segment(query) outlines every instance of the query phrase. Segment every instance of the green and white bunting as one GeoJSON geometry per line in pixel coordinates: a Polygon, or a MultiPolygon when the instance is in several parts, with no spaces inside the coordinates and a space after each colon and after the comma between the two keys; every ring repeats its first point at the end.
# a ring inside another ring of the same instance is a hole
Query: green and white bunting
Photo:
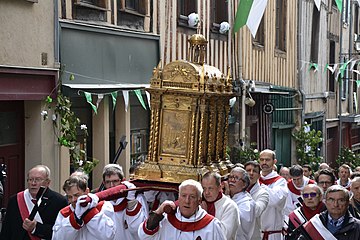
{"type": "Polygon", "coordinates": [[[84,91],[84,94],[87,101],[91,106],[93,110],[95,113],[96,115],[97,113],[97,108],[92,102],[92,97],[91,93],[87,92],[84,91]]]}
{"type": "Polygon", "coordinates": [[[117,91],[113,91],[115,92],[111,92],[111,94],[113,105],[113,110],[115,110],[117,98],[117,91]]]}
{"type": "Polygon", "coordinates": [[[144,109],[147,110],[145,103],[142,96],[141,91],[140,89],[138,89],[134,90],[134,91],[139,101],[144,109]]]}

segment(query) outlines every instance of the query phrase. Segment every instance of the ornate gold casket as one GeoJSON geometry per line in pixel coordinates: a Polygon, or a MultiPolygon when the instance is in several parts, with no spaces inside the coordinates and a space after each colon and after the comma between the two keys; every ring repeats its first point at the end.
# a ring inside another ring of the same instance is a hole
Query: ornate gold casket
{"type": "Polygon", "coordinates": [[[217,171],[224,176],[232,166],[230,161],[226,159],[226,154],[229,107],[229,99],[234,96],[233,91],[232,80],[229,75],[225,76],[219,69],[205,64],[207,42],[203,35],[195,34],[189,40],[190,47],[188,53],[188,61],[180,60],[171,62],[160,69],[159,65],[153,72],[150,86],[147,90],[151,95],[151,119],[148,156],[145,162],[135,170],[135,179],[179,183],[187,179],[200,180],[202,175],[208,171],[217,171]]]}

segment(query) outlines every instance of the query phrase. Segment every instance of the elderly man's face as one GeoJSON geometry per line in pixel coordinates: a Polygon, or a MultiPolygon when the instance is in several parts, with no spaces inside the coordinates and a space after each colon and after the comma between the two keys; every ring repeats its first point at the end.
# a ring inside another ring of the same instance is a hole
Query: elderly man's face
{"type": "Polygon", "coordinates": [[[344,216],[347,210],[348,210],[349,202],[346,198],[345,193],[341,191],[336,191],[338,192],[331,192],[327,194],[325,203],[328,211],[330,215],[333,219],[338,219],[343,216],[344,216]]]}
{"type": "Polygon", "coordinates": [[[201,182],[203,189],[203,195],[206,200],[206,201],[211,202],[215,201],[221,191],[221,185],[217,186],[216,183],[216,181],[214,177],[209,177],[202,179],[202,182],[201,182]]]}
{"type": "Polygon", "coordinates": [[[351,186],[351,191],[353,194],[353,198],[357,200],[358,201],[360,201],[360,182],[358,181],[356,181],[352,183],[351,186]]]}
{"type": "Polygon", "coordinates": [[[198,194],[197,188],[195,186],[187,185],[189,186],[185,186],[180,189],[178,201],[179,201],[179,209],[182,215],[183,216],[187,218],[192,217],[190,216],[194,215],[198,208],[201,203],[201,198],[198,194]]]}
{"type": "Polygon", "coordinates": [[[303,190],[303,194],[302,195],[304,202],[305,205],[311,209],[316,209],[322,199],[322,195],[319,193],[317,187],[305,186],[303,190]]]}
{"type": "Polygon", "coordinates": [[[47,178],[45,171],[41,168],[34,168],[29,171],[27,180],[29,192],[34,199],[36,198],[36,194],[37,194],[41,186],[48,187],[50,183],[50,179],[47,178]]]}
{"type": "Polygon", "coordinates": [[[230,189],[231,196],[233,196],[238,193],[243,191],[246,185],[243,179],[243,175],[241,172],[235,171],[231,171],[229,175],[228,181],[229,185],[229,189],[230,189]]]}

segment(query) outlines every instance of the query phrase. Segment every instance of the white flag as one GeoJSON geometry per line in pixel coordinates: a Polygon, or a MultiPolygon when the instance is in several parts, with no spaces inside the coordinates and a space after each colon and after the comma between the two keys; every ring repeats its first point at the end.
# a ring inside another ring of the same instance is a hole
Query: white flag
{"type": "Polygon", "coordinates": [[[122,90],[122,94],[124,99],[125,109],[126,113],[128,109],[129,99],[129,91],[127,90],[122,90]]]}
{"type": "MultiPolygon", "coordinates": [[[[314,0],[316,6],[318,10],[319,12],[320,10],[321,0],[314,0]]],[[[359,1],[360,1],[360,0],[357,0],[359,1]]]]}
{"type": "Polygon", "coordinates": [[[99,108],[99,105],[100,103],[104,97],[104,95],[102,94],[98,94],[97,97],[96,107],[99,108]]]}
{"type": "Polygon", "coordinates": [[[267,5],[267,0],[254,0],[251,8],[249,14],[248,19],[246,24],[250,31],[253,37],[255,38],[256,34],[262,18],[264,14],[265,9],[267,5]]]}

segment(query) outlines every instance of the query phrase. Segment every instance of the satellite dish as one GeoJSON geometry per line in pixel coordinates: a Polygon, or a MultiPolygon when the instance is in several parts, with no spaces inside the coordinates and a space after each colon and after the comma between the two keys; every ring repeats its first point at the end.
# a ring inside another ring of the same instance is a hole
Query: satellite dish
{"type": "Polygon", "coordinates": [[[271,114],[274,110],[274,106],[270,103],[266,103],[268,104],[263,105],[263,112],[267,114],[271,114]]]}

